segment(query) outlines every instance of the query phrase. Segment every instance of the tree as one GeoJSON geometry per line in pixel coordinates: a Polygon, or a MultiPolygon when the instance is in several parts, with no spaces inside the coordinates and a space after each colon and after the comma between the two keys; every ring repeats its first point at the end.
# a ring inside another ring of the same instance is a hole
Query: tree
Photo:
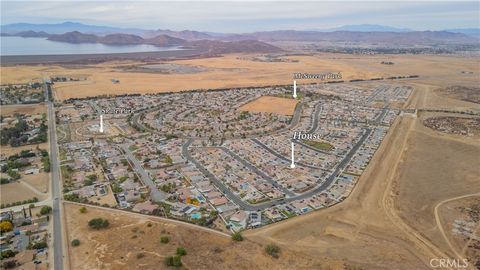
{"type": "Polygon", "coordinates": [[[12,229],[13,231],[13,225],[10,220],[5,220],[1,222],[0,223],[0,230],[2,233],[11,231],[12,229]]]}
{"type": "Polygon", "coordinates": [[[185,256],[187,253],[185,249],[186,248],[181,247],[177,247],[176,254],[179,256],[185,256]]]}
{"type": "Polygon", "coordinates": [[[80,240],[76,239],[75,239],[73,240],[72,240],[71,244],[74,248],[75,247],[80,245],[80,240]]]}
{"type": "Polygon", "coordinates": [[[274,244],[270,244],[265,247],[265,251],[266,253],[274,258],[278,258],[279,256],[280,251],[280,247],[274,244]]]}
{"type": "Polygon", "coordinates": [[[51,213],[52,209],[52,207],[48,206],[43,206],[40,211],[40,214],[43,215],[49,215],[47,214],[51,213]]]}
{"type": "Polygon", "coordinates": [[[97,218],[90,220],[88,224],[91,228],[98,230],[102,229],[103,228],[107,228],[109,225],[109,223],[107,219],[100,218],[97,218]]]}
{"type": "Polygon", "coordinates": [[[47,244],[46,242],[40,242],[33,244],[34,245],[30,248],[33,249],[43,249],[49,246],[47,244]]]}
{"type": "Polygon", "coordinates": [[[86,206],[85,208],[84,206],[79,209],[80,213],[82,213],[82,214],[87,212],[86,206]]]}
{"type": "Polygon", "coordinates": [[[243,241],[243,237],[240,232],[234,232],[231,237],[232,237],[232,240],[237,241],[243,241]]]}

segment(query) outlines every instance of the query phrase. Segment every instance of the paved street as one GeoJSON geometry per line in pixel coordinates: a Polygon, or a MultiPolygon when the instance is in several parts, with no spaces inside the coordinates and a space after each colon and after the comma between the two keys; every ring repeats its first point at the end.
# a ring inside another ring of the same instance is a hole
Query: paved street
{"type": "Polygon", "coordinates": [[[232,192],[229,188],[225,186],[223,182],[217,178],[192,157],[188,149],[188,148],[194,140],[190,139],[182,146],[182,156],[197,167],[202,173],[208,177],[223,194],[232,201],[243,209],[249,211],[259,211],[274,206],[279,203],[285,203],[308,198],[316,194],[318,194],[328,189],[328,188],[335,180],[338,174],[344,169],[358,149],[362,146],[364,142],[371,133],[372,129],[367,128],[359,139],[345,157],[339,163],[329,177],[320,185],[313,189],[299,195],[254,205],[246,202],[232,192]]]}
{"type": "Polygon", "coordinates": [[[62,216],[60,204],[61,194],[60,168],[58,160],[58,147],[56,138],[55,117],[54,106],[53,102],[49,101],[48,90],[50,86],[46,83],[44,83],[46,97],[48,109],[48,125],[49,129],[48,134],[49,138],[50,154],[51,167],[52,191],[53,207],[52,205],[53,225],[54,230],[53,234],[54,256],[54,270],[64,269],[63,231],[61,220],[62,216]]]}
{"type": "MultiPolygon", "coordinates": [[[[251,139],[251,140],[267,151],[269,152],[278,158],[290,163],[292,159],[284,157],[283,155],[272,149],[257,139],[255,138],[251,139]]],[[[296,165],[313,169],[321,169],[318,167],[306,164],[299,162],[295,162],[296,165]]]]}
{"type": "Polygon", "coordinates": [[[127,157],[134,166],[134,170],[142,177],[142,181],[149,187],[151,191],[150,195],[151,199],[155,202],[160,202],[166,200],[168,196],[167,195],[166,193],[158,189],[156,185],[151,178],[148,172],[144,169],[140,163],[129,149],[129,145],[124,143],[121,147],[125,153],[126,153],[127,157]]]}
{"type": "Polygon", "coordinates": [[[229,149],[225,147],[217,147],[220,148],[226,152],[237,160],[250,170],[254,172],[259,175],[266,180],[276,188],[280,190],[288,196],[290,197],[295,196],[295,193],[280,185],[272,178],[257,168],[257,167],[250,163],[245,160],[229,149]]]}

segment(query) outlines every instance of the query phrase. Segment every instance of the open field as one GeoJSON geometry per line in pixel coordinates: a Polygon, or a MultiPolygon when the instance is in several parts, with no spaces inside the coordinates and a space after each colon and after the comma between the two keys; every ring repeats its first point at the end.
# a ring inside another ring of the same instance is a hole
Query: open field
{"type": "Polygon", "coordinates": [[[117,211],[88,207],[87,213],[83,214],[79,212],[80,206],[66,203],[65,208],[68,243],[75,239],[79,239],[81,243],[78,247],[73,247],[69,244],[70,269],[169,269],[164,262],[165,257],[175,255],[176,247],[184,247],[188,254],[181,259],[185,269],[321,269],[320,265],[329,264],[335,267],[329,269],[340,269],[342,265],[338,262],[327,260],[320,256],[316,258],[308,257],[300,253],[286,250],[282,251],[279,259],[274,259],[265,254],[262,245],[248,240],[241,242],[233,242],[228,235],[224,235],[146,216],[117,211]],[[88,220],[99,217],[109,219],[110,227],[99,231],[88,228],[88,220]],[[168,244],[162,244],[159,239],[163,236],[168,236],[170,240],[168,244]]]}
{"type": "Polygon", "coordinates": [[[7,156],[13,155],[19,153],[24,150],[34,150],[38,147],[39,149],[46,150],[48,149],[48,143],[44,142],[46,143],[35,144],[25,145],[17,147],[12,147],[8,145],[2,146],[0,146],[0,154],[7,156]]]}
{"type": "Polygon", "coordinates": [[[454,86],[449,86],[451,87],[441,88],[435,91],[441,95],[444,95],[452,98],[475,103],[480,103],[480,88],[478,87],[474,87],[454,86]]]}
{"type": "Polygon", "coordinates": [[[4,184],[0,186],[0,203],[4,204],[17,202],[32,199],[36,197],[40,200],[44,200],[44,196],[39,195],[29,188],[23,184],[19,182],[14,182],[12,183],[4,184]]]}
{"type": "MultiPolygon", "coordinates": [[[[434,76],[451,76],[452,72],[466,83],[475,83],[478,79],[478,61],[475,57],[425,56],[402,55],[394,56],[357,56],[338,54],[319,54],[311,56],[288,56],[297,62],[261,62],[249,60],[245,55],[232,54],[222,57],[171,61],[170,63],[178,65],[187,65],[191,67],[200,66],[206,69],[206,72],[187,74],[167,74],[147,72],[125,72],[123,67],[141,64],[141,62],[127,61],[107,62],[95,65],[72,66],[66,65],[54,65],[48,66],[38,65],[6,67],[2,67],[1,83],[26,82],[33,78],[41,78],[48,75],[77,76],[87,77],[86,81],[56,83],[55,87],[56,97],[61,100],[68,98],[94,96],[105,94],[148,93],[201,89],[291,84],[294,72],[315,73],[342,72],[342,80],[361,79],[399,75],[416,74],[426,78],[434,76]],[[395,65],[387,66],[379,63],[385,60],[394,61],[395,65]],[[465,74],[460,71],[471,71],[475,74],[465,74]],[[120,80],[113,84],[112,79],[120,80]]],[[[315,82],[315,80],[299,80],[296,84],[315,82]]],[[[301,85],[298,90],[301,94],[301,85]]]]}
{"type": "Polygon", "coordinates": [[[327,151],[331,151],[333,149],[333,145],[332,145],[329,143],[325,142],[321,142],[308,140],[304,140],[303,143],[304,143],[311,146],[316,148],[320,150],[327,151]]]}
{"type": "Polygon", "coordinates": [[[239,109],[240,111],[259,112],[263,112],[279,114],[284,115],[293,115],[296,106],[298,102],[297,100],[293,99],[282,98],[269,96],[263,96],[259,98],[240,107],[239,109]]]}
{"type": "Polygon", "coordinates": [[[41,172],[41,173],[29,175],[23,175],[21,179],[21,181],[23,181],[29,184],[40,192],[44,193],[48,192],[49,184],[49,174],[44,172],[41,172]]]}
{"type": "Polygon", "coordinates": [[[451,256],[456,255],[451,252],[442,238],[434,216],[434,208],[440,202],[447,199],[471,193],[480,192],[480,185],[478,185],[478,175],[480,175],[480,161],[479,156],[480,150],[479,137],[465,138],[460,135],[441,136],[436,132],[423,126],[420,117],[410,135],[407,148],[398,169],[398,183],[393,191],[396,195],[395,202],[396,208],[403,218],[410,226],[424,235],[443,250],[448,251],[451,256]]]}
{"type": "Polygon", "coordinates": [[[476,194],[465,195],[458,197],[451,198],[447,200],[442,201],[436,205],[435,210],[437,223],[443,234],[451,250],[460,257],[461,256],[467,258],[471,261],[477,260],[477,267],[480,266],[480,238],[480,192],[476,194]]]}
{"type": "Polygon", "coordinates": [[[0,115],[4,116],[16,114],[16,113],[21,114],[37,114],[46,113],[46,105],[42,104],[33,105],[29,104],[27,105],[2,105],[0,111],[0,115]]]}

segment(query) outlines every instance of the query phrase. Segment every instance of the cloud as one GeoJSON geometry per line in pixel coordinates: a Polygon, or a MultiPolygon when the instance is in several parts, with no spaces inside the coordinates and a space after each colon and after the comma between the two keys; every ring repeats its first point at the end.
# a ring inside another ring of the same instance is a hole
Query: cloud
{"type": "Polygon", "coordinates": [[[325,28],[334,27],[347,24],[380,24],[418,29],[428,28],[433,29],[472,26],[478,26],[479,2],[388,2],[340,1],[330,2],[288,2],[268,1],[258,2],[254,1],[238,2],[180,1],[175,2],[159,1],[81,1],[58,1],[54,2],[38,1],[2,1],[2,24],[18,22],[45,23],[55,23],[65,21],[74,21],[115,26],[155,29],[159,28],[176,30],[191,29],[209,31],[234,32],[245,32],[280,29],[298,29],[325,28]]]}

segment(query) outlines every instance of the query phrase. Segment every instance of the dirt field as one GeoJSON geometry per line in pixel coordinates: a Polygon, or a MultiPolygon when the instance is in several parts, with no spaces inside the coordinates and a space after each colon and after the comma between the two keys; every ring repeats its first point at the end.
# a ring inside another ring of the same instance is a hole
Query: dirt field
{"type": "MultiPolygon", "coordinates": [[[[288,56],[293,60],[298,60],[298,62],[259,62],[246,59],[249,55],[233,55],[214,58],[171,61],[174,65],[203,66],[207,71],[199,73],[187,74],[171,74],[131,72],[126,72],[122,66],[128,66],[140,64],[132,61],[118,62],[109,62],[96,65],[84,66],[44,66],[40,65],[28,66],[2,67],[1,79],[2,83],[29,81],[32,78],[40,78],[47,75],[57,75],[88,78],[84,81],[56,83],[55,87],[56,97],[62,100],[68,98],[94,96],[105,94],[143,93],[187,90],[192,89],[201,89],[288,84],[292,84],[293,72],[316,73],[341,72],[344,80],[415,74],[426,77],[437,76],[451,76],[453,72],[461,78],[463,82],[475,82],[478,78],[478,58],[458,58],[447,56],[413,56],[409,55],[389,56],[357,56],[338,54],[320,54],[313,56],[288,56]],[[396,62],[391,67],[379,63],[385,60],[396,62]],[[460,71],[471,71],[475,74],[465,74],[460,71]],[[112,79],[118,79],[120,83],[112,83],[112,79]]],[[[314,80],[299,80],[296,84],[314,82],[314,80]]]]}
{"type": "Polygon", "coordinates": [[[480,232],[479,213],[480,215],[480,192],[476,194],[469,194],[458,197],[451,198],[447,200],[442,201],[436,205],[435,212],[437,224],[451,250],[455,253],[457,257],[463,257],[467,258],[471,261],[476,261],[480,267],[480,252],[478,236],[480,232]],[[477,236],[477,240],[473,237],[470,236],[472,235],[477,236]]]}
{"type": "Polygon", "coordinates": [[[4,116],[11,115],[16,114],[14,113],[25,114],[37,114],[46,113],[46,105],[42,104],[34,105],[29,105],[31,104],[27,105],[2,105],[0,111],[0,115],[4,116]]]}
{"type": "Polygon", "coordinates": [[[40,149],[47,150],[48,148],[48,143],[42,143],[40,144],[34,144],[21,146],[17,147],[5,146],[0,146],[0,154],[7,156],[13,155],[19,153],[24,150],[34,150],[38,147],[40,149]]]}
{"type": "Polygon", "coordinates": [[[37,193],[23,184],[18,182],[11,183],[0,185],[0,203],[4,204],[27,200],[32,199],[36,196],[41,202],[46,196],[37,193]]]}
{"type": "Polygon", "coordinates": [[[282,251],[279,259],[274,259],[265,254],[262,245],[248,240],[241,242],[233,242],[228,235],[226,236],[148,217],[128,213],[88,207],[87,213],[83,214],[79,213],[80,206],[66,203],[65,207],[66,219],[66,228],[68,232],[68,244],[74,239],[79,239],[81,243],[78,247],[73,247],[69,244],[70,269],[74,270],[81,269],[168,269],[164,262],[164,257],[175,255],[176,247],[184,247],[188,254],[181,259],[185,269],[339,269],[343,267],[342,263],[326,259],[322,256],[316,257],[308,257],[300,253],[286,250],[282,251]],[[88,227],[88,220],[99,217],[109,219],[110,225],[108,229],[96,231],[88,227]],[[168,236],[171,241],[167,244],[160,243],[160,236],[168,236]],[[329,265],[333,268],[322,268],[322,265],[329,265]]]}
{"type": "Polygon", "coordinates": [[[286,115],[293,115],[296,106],[298,102],[297,100],[293,99],[282,98],[269,96],[263,96],[259,98],[240,107],[239,109],[240,111],[261,112],[273,113],[277,114],[286,115]]]}
{"type": "Polygon", "coordinates": [[[44,193],[48,192],[49,184],[49,174],[44,172],[43,172],[33,175],[23,175],[21,179],[23,181],[24,181],[29,184],[40,192],[44,193]]]}

